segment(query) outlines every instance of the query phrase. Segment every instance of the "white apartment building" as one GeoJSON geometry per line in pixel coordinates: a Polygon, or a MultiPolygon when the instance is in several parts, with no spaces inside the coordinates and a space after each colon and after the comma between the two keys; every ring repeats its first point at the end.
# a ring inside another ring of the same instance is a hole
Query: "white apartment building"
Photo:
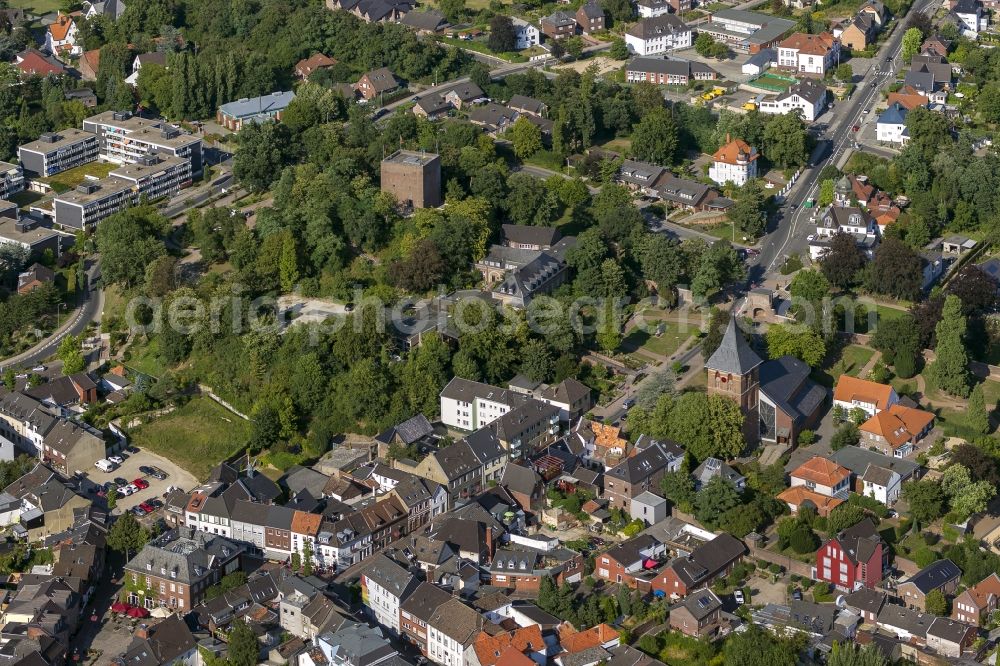
{"type": "Polygon", "coordinates": [[[385,628],[394,636],[398,636],[400,631],[399,616],[399,606],[418,585],[418,581],[408,572],[399,565],[384,555],[378,554],[372,559],[372,563],[366,568],[361,577],[362,601],[372,619],[385,628]]]}
{"type": "Polygon", "coordinates": [[[446,426],[469,431],[477,430],[501,417],[515,407],[527,401],[528,397],[514,391],[456,377],[442,390],[440,397],[441,419],[446,426]]]}
{"type": "Polygon", "coordinates": [[[468,663],[465,659],[466,650],[471,646],[484,623],[482,616],[457,598],[452,598],[437,608],[428,620],[427,627],[427,653],[430,660],[443,666],[464,666],[468,663]]]}
{"type": "Polygon", "coordinates": [[[758,164],[759,152],[741,139],[729,139],[727,134],[727,141],[713,156],[713,162],[708,174],[710,179],[721,185],[731,182],[738,186],[743,186],[750,180],[758,176],[758,164]]]}
{"type": "Polygon", "coordinates": [[[906,127],[906,120],[907,110],[898,102],[894,102],[878,117],[876,127],[876,140],[883,143],[905,144],[909,137],[906,127]]]}
{"type": "Polygon", "coordinates": [[[781,114],[796,111],[805,122],[813,122],[826,108],[828,91],[823,84],[810,79],[806,79],[788,88],[784,93],[760,100],[759,111],[766,114],[781,114]]]}
{"type": "Polygon", "coordinates": [[[166,157],[178,157],[187,159],[191,164],[191,173],[197,175],[202,171],[202,143],[200,138],[183,132],[178,128],[163,121],[146,119],[133,116],[128,112],[107,111],[84,120],[83,129],[97,136],[100,142],[99,159],[117,164],[132,164],[149,155],[156,154],[166,157]]]}
{"type": "Polygon", "coordinates": [[[625,40],[630,52],[643,56],[664,53],[679,49],[690,48],[693,43],[693,34],[691,28],[673,14],[665,14],[654,17],[642,19],[628,29],[625,35],[625,40]]]}
{"type": "Polygon", "coordinates": [[[24,189],[24,179],[21,165],[4,162],[0,162],[0,199],[7,199],[12,195],[21,191],[24,189]]]}
{"type": "Polygon", "coordinates": [[[672,12],[673,8],[668,0],[637,0],[637,10],[639,18],[649,18],[661,16],[672,12]]]}
{"type": "Polygon", "coordinates": [[[798,73],[814,74],[822,76],[839,61],[840,42],[831,33],[825,32],[817,34],[810,34],[798,32],[791,35],[778,44],[778,67],[798,73]]]}

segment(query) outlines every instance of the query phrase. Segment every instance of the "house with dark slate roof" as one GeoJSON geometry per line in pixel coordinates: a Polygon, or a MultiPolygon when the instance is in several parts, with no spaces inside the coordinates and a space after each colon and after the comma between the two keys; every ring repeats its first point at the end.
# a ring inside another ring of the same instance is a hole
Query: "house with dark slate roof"
{"type": "Polygon", "coordinates": [[[605,473],[604,497],[609,500],[610,508],[622,508],[627,513],[631,512],[631,500],[646,490],[658,490],[660,481],[666,473],[679,470],[684,458],[684,450],[677,443],[667,440],[651,441],[650,445],[631,456],[626,458],[605,473]]]}
{"type": "Polygon", "coordinates": [[[958,586],[962,572],[954,562],[949,559],[943,559],[932,563],[898,585],[897,594],[907,607],[926,611],[926,595],[937,589],[947,596],[953,594],[958,586]]]}
{"type": "Polygon", "coordinates": [[[866,518],[857,524],[842,531],[822,546],[816,553],[815,578],[833,584],[839,589],[847,591],[855,590],[860,587],[873,588],[879,585],[889,568],[889,553],[878,532],[876,526],[870,519],[866,518]]]}
{"type": "Polygon", "coordinates": [[[398,636],[400,631],[400,607],[418,587],[418,580],[404,568],[382,553],[375,555],[363,570],[361,577],[362,601],[367,613],[374,621],[387,629],[394,636],[398,636]]]}

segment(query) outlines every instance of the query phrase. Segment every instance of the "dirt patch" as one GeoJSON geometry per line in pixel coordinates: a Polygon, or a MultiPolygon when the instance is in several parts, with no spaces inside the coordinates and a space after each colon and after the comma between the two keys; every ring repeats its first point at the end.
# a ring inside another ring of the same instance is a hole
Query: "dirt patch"
{"type": "Polygon", "coordinates": [[[593,65],[596,65],[598,69],[598,74],[603,74],[620,69],[625,64],[621,61],[619,61],[603,56],[595,56],[597,57],[580,60],[558,67],[553,67],[553,71],[569,70],[573,70],[581,73],[593,65]]]}

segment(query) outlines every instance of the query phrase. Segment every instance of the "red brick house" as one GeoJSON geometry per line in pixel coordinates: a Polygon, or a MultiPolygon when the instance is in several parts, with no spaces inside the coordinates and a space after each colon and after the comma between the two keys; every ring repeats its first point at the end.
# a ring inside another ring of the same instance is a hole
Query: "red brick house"
{"type": "Polygon", "coordinates": [[[565,582],[576,582],[582,579],[584,564],[583,557],[580,553],[561,548],[542,553],[534,550],[513,550],[497,549],[490,567],[490,584],[497,587],[511,589],[523,592],[537,593],[540,587],[540,580],[550,576],[558,587],[565,582]]]}
{"type": "Polygon", "coordinates": [[[992,615],[1000,606],[1000,577],[997,573],[993,573],[975,585],[969,588],[956,597],[952,604],[952,619],[976,625],[987,623],[992,615]]]}
{"type": "Polygon", "coordinates": [[[661,592],[670,598],[683,598],[693,591],[709,586],[715,579],[727,575],[746,553],[746,547],[741,541],[725,532],[694,549],[689,556],[675,558],[649,582],[650,589],[655,592],[661,592]]]}
{"type": "Polygon", "coordinates": [[[874,588],[882,581],[883,573],[888,568],[888,553],[874,523],[869,519],[865,519],[856,525],[841,532],[822,546],[817,552],[814,578],[830,583],[843,590],[852,591],[861,587],[874,588]]]}
{"type": "Polygon", "coordinates": [[[321,53],[316,53],[308,58],[299,61],[295,67],[295,75],[301,79],[307,79],[311,74],[320,69],[331,67],[337,64],[337,60],[329,57],[321,53]]]}
{"type": "Polygon", "coordinates": [[[614,583],[621,583],[635,589],[638,585],[635,576],[655,566],[658,560],[666,556],[666,546],[649,534],[638,536],[622,543],[597,556],[593,576],[614,583]]]}

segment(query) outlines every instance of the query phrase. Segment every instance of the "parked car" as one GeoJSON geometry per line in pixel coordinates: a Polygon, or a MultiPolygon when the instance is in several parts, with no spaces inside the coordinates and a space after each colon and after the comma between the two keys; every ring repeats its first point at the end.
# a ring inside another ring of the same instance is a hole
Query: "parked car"
{"type": "Polygon", "coordinates": [[[152,513],[155,509],[150,504],[146,502],[142,502],[137,506],[140,508],[146,513],[152,513]]]}
{"type": "Polygon", "coordinates": [[[132,484],[136,486],[137,489],[142,490],[146,489],[150,486],[148,482],[141,478],[137,478],[133,480],[132,484]]]}
{"type": "Polygon", "coordinates": [[[32,372],[38,373],[46,371],[47,367],[44,365],[39,365],[32,368],[32,372]]]}
{"type": "Polygon", "coordinates": [[[733,597],[737,604],[742,605],[745,603],[745,598],[742,591],[738,589],[733,592],[733,597]]]}
{"type": "Polygon", "coordinates": [[[117,465],[123,465],[124,459],[118,455],[108,456],[107,460],[117,465]]]}
{"type": "Polygon", "coordinates": [[[122,477],[115,477],[114,482],[116,484],[119,486],[123,486],[129,484],[128,480],[122,477]]]}
{"type": "Polygon", "coordinates": [[[140,491],[139,490],[139,489],[135,484],[131,483],[126,486],[130,491],[130,494],[134,494],[140,491]]]}
{"type": "Polygon", "coordinates": [[[164,480],[168,477],[167,473],[160,469],[153,466],[150,476],[158,480],[164,480]]]}
{"type": "Polygon", "coordinates": [[[124,485],[117,488],[118,495],[122,497],[126,497],[132,494],[138,490],[133,488],[133,487],[129,485],[124,485]]]}
{"type": "Polygon", "coordinates": [[[636,399],[634,398],[628,398],[623,401],[623,406],[626,410],[629,409],[636,404],[636,399]]]}
{"type": "Polygon", "coordinates": [[[149,466],[148,466],[143,465],[139,467],[139,471],[143,474],[148,475],[152,475],[154,471],[154,468],[149,466]]]}
{"type": "Polygon", "coordinates": [[[105,459],[101,459],[94,462],[95,467],[104,472],[110,472],[114,470],[116,466],[112,461],[105,459]]]}
{"type": "Polygon", "coordinates": [[[163,507],[163,502],[158,499],[150,499],[143,504],[150,506],[154,511],[163,507]]]}
{"type": "Polygon", "coordinates": [[[803,595],[801,589],[797,588],[795,588],[792,593],[792,598],[797,601],[801,601],[803,599],[803,595]]]}
{"type": "Polygon", "coordinates": [[[140,452],[140,448],[131,445],[129,446],[124,447],[124,451],[126,451],[131,454],[136,454],[140,452]]]}
{"type": "Polygon", "coordinates": [[[146,515],[146,511],[142,507],[137,505],[130,510],[135,516],[140,517],[146,515]]]}

